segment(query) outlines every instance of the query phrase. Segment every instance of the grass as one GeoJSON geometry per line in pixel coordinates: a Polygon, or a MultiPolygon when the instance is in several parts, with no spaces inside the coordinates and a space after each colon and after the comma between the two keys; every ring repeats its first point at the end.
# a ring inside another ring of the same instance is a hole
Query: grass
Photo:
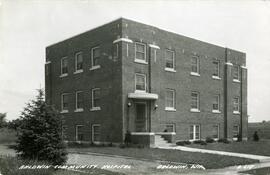
{"type": "Polygon", "coordinates": [[[5,156],[0,156],[0,172],[4,175],[30,175],[28,174],[35,175],[89,175],[87,174],[96,175],[102,174],[105,175],[122,175],[122,173],[113,172],[96,168],[94,169],[83,169],[79,170],[82,172],[77,171],[67,170],[56,170],[52,168],[46,169],[20,169],[18,168],[22,165],[43,165],[47,163],[32,161],[26,161],[20,160],[15,157],[5,156]]]}
{"type": "Polygon", "coordinates": [[[184,145],[188,147],[189,147],[205,149],[223,151],[241,153],[252,154],[257,155],[270,156],[270,140],[261,140],[257,142],[253,141],[252,141],[232,142],[228,144],[220,143],[219,142],[209,143],[206,145],[194,144],[188,145],[184,145]]]}
{"type": "Polygon", "coordinates": [[[176,150],[155,149],[151,148],[130,148],[108,147],[91,147],[89,148],[69,148],[68,151],[75,153],[85,153],[89,152],[94,153],[100,153],[104,154],[115,155],[126,156],[136,158],[146,159],[154,161],[156,160],[160,160],[192,164],[199,164],[203,166],[208,169],[213,169],[236,165],[240,165],[256,163],[259,161],[255,160],[242,158],[211,154],[201,153],[188,152],[176,150]]]}

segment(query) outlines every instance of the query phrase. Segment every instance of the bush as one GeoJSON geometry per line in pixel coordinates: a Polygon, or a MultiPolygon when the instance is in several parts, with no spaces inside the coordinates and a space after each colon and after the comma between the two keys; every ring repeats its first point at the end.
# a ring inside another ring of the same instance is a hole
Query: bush
{"type": "Polygon", "coordinates": [[[196,140],[192,142],[195,144],[207,145],[207,143],[205,141],[201,140],[196,140]]]}
{"type": "Polygon", "coordinates": [[[190,145],[191,143],[191,142],[187,140],[185,141],[178,141],[177,140],[176,145],[182,146],[186,145],[190,145]]]}
{"type": "Polygon", "coordinates": [[[226,144],[230,143],[230,141],[224,138],[221,138],[217,141],[219,142],[226,143],[226,144]]]}
{"type": "Polygon", "coordinates": [[[15,143],[17,139],[16,135],[16,131],[12,129],[5,128],[1,128],[0,131],[0,143],[3,144],[8,144],[15,143]]]}
{"type": "Polygon", "coordinates": [[[215,140],[214,139],[210,137],[206,137],[206,141],[205,139],[206,143],[213,143],[215,140]]]}

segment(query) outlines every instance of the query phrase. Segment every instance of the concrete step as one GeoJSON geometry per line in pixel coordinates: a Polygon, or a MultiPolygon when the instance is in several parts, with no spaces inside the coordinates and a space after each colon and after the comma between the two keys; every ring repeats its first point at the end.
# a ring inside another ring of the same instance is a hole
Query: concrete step
{"type": "Polygon", "coordinates": [[[163,138],[159,135],[155,135],[155,147],[167,147],[171,145],[172,144],[168,143],[168,141],[163,138]]]}

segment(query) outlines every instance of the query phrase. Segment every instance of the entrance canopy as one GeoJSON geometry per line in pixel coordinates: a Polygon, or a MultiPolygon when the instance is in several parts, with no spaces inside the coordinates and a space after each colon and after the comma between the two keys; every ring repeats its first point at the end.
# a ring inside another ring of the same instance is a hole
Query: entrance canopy
{"type": "Polygon", "coordinates": [[[136,93],[130,93],[128,94],[128,98],[133,99],[137,99],[152,100],[157,100],[158,98],[158,94],[149,93],[143,92],[144,93],[140,92],[138,93],[134,92],[136,93]]]}

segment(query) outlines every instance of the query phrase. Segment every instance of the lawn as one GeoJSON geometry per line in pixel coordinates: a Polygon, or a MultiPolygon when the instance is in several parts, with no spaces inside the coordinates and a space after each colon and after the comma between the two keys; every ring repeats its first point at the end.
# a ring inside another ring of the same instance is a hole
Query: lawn
{"type": "Polygon", "coordinates": [[[46,165],[45,163],[32,161],[31,162],[27,161],[18,160],[16,157],[4,156],[0,156],[0,174],[7,175],[30,175],[28,174],[35,175],[91,175],[101,175],[99,174],[108,175],[123,175],[123,173],[113,172],[97,168],[93,169],[79,169],[79,171],[71,170],[66,170],[62,169],[56,170],[52,168],[46,169],[20,169],[18,168],[22,165],[46,165]]]}
{"type": "Polygon", "coordinates": [[[71,153],[88,153],[86,152],[95,153],[99,153],[113,155],[127,156],[129,157],[147,159],[152,161],[159,160],[175,162],[181,163],[198,164],[203,165],[207,169],[213,169],[236,165],[240,165],[256,163],[259,161],[255,160],[242,158],[211,154],[201,153],[188,152],[176,150],[155,149],[153,148],[129,148],[109,147],[90,147],[86,148],[70,148],[67,150],[71,153]]]}
{"type": "Polygon", "coordinates": [[[228,144],[216,142],[212,143],[207,143],[207,145],[194,144],[186,145],[185,146],[189,147],[205,149],[214,150],[224,151],[231,152],[241,153],[252,154],[257,155],[270,156],[270,140],[261,140],[257,142],[251,141],[233,142],[231,142],[228,144]]]}

